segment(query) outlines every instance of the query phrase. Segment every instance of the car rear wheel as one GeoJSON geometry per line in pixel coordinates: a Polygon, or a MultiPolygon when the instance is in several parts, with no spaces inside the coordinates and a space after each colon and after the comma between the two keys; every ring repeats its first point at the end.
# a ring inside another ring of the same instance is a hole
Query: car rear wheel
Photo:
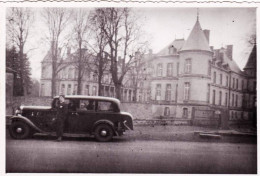
{"type": "Polygon", "coordinates": [[[31,133],[30,131],[30,127],[25,123],[20,121],[16,121],[12,123],[9,128],[9,132],[11,137],[15,139],[24,139],[29,137],[31,133]]]}
{"type": "Polygon", "coordinates": [[[101,124],[99,125],[95,128],[94,135],[95,133],[95,138],[100,142],[106,142],[110,141],[113,137],[114,133],[113,134],[113,129],[111,128],[112,127],[106,124],[101,124]]]}

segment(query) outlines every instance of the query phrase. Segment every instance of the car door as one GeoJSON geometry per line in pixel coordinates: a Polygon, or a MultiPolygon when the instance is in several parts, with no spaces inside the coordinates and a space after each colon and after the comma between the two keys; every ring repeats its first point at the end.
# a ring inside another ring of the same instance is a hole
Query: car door
{"type": "Polygon", "coordinates": [[[76,133],[77,131],[77,126],[79,122],[78,123],[79,117],[78,113],[77,115],[77,110],[79,107],[79,100],[75,99],[71,99],[69,100],[68,109],[68,115],[66,121],[64,122],[65,124],[64,131],[68,133],[76,133]]]}
{"type": "Polygon", "coordinates": [[[72,133],[87,133],[91,132],[93,124],[96,114],[96,102],[95,100],[87,99],[82,99],[78,100],[78,105],[75,111],[71,111],[68,118],[69,124],[69,131],[72,133]]]}

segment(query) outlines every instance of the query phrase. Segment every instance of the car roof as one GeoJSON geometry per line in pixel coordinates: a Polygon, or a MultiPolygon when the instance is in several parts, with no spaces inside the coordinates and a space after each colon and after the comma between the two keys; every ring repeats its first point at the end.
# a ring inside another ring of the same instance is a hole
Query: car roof
{"type": "MultiPolygon", "coordinates": [[[[79,95],[65,95],[65,98],[68,99],[92,99],[99,100],[110,101],[115,102],[118,106],[120,103],[120,101],[118,99],[110,97],[99,96],[95,96],[79,95]]],[[[56,96],[53,98],[57,98],[60,96],[56,96]]]]}

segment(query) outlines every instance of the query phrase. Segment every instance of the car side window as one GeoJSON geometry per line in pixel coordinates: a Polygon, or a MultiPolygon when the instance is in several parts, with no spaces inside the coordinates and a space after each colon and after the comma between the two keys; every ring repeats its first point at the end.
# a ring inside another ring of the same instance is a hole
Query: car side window
{"type": "Polygon", "coordinates": [[[93,100],[80,100],[80,102],[78,110],[83,111],[95,111],[95,101],[93,100]]]}
{"type": "Polygon", "coordinates": [[[98,106],[97,110],[99,111],[114,112],[115,112],[115,107],[113,102],[105,101],[98,101],[98,106]]]}

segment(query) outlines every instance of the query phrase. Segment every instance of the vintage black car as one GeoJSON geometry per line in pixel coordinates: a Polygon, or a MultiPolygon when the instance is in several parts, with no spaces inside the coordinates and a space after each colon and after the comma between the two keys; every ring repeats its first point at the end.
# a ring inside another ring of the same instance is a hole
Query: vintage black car
{"type": "MultiPolygon", "coordinates": [[[[133,130],[133,126],[132,115],[128,113],[120,111],[120,101],[114,98],[95,96],[67,95],[69,96],[65,96],[65,101],[68,105],[68,115],[65,121],[64,126],[64,136],[93,136],[99,141],[104,142],[109,141],[115,136],[119,136],[123,134],[127,130],[133,130]]],[[[44,133],[50,135],[55,135],[56,127],[56,117],[58,102],[58,95],[52,101],[51,107],[39,106],[21,106],[19,110],[17,110],[15,115],[11,117],[11,124],[9,127],[9,131],[12,138],[17,139],[23,139],[27,138],[36,133],[44,133]]]]}

